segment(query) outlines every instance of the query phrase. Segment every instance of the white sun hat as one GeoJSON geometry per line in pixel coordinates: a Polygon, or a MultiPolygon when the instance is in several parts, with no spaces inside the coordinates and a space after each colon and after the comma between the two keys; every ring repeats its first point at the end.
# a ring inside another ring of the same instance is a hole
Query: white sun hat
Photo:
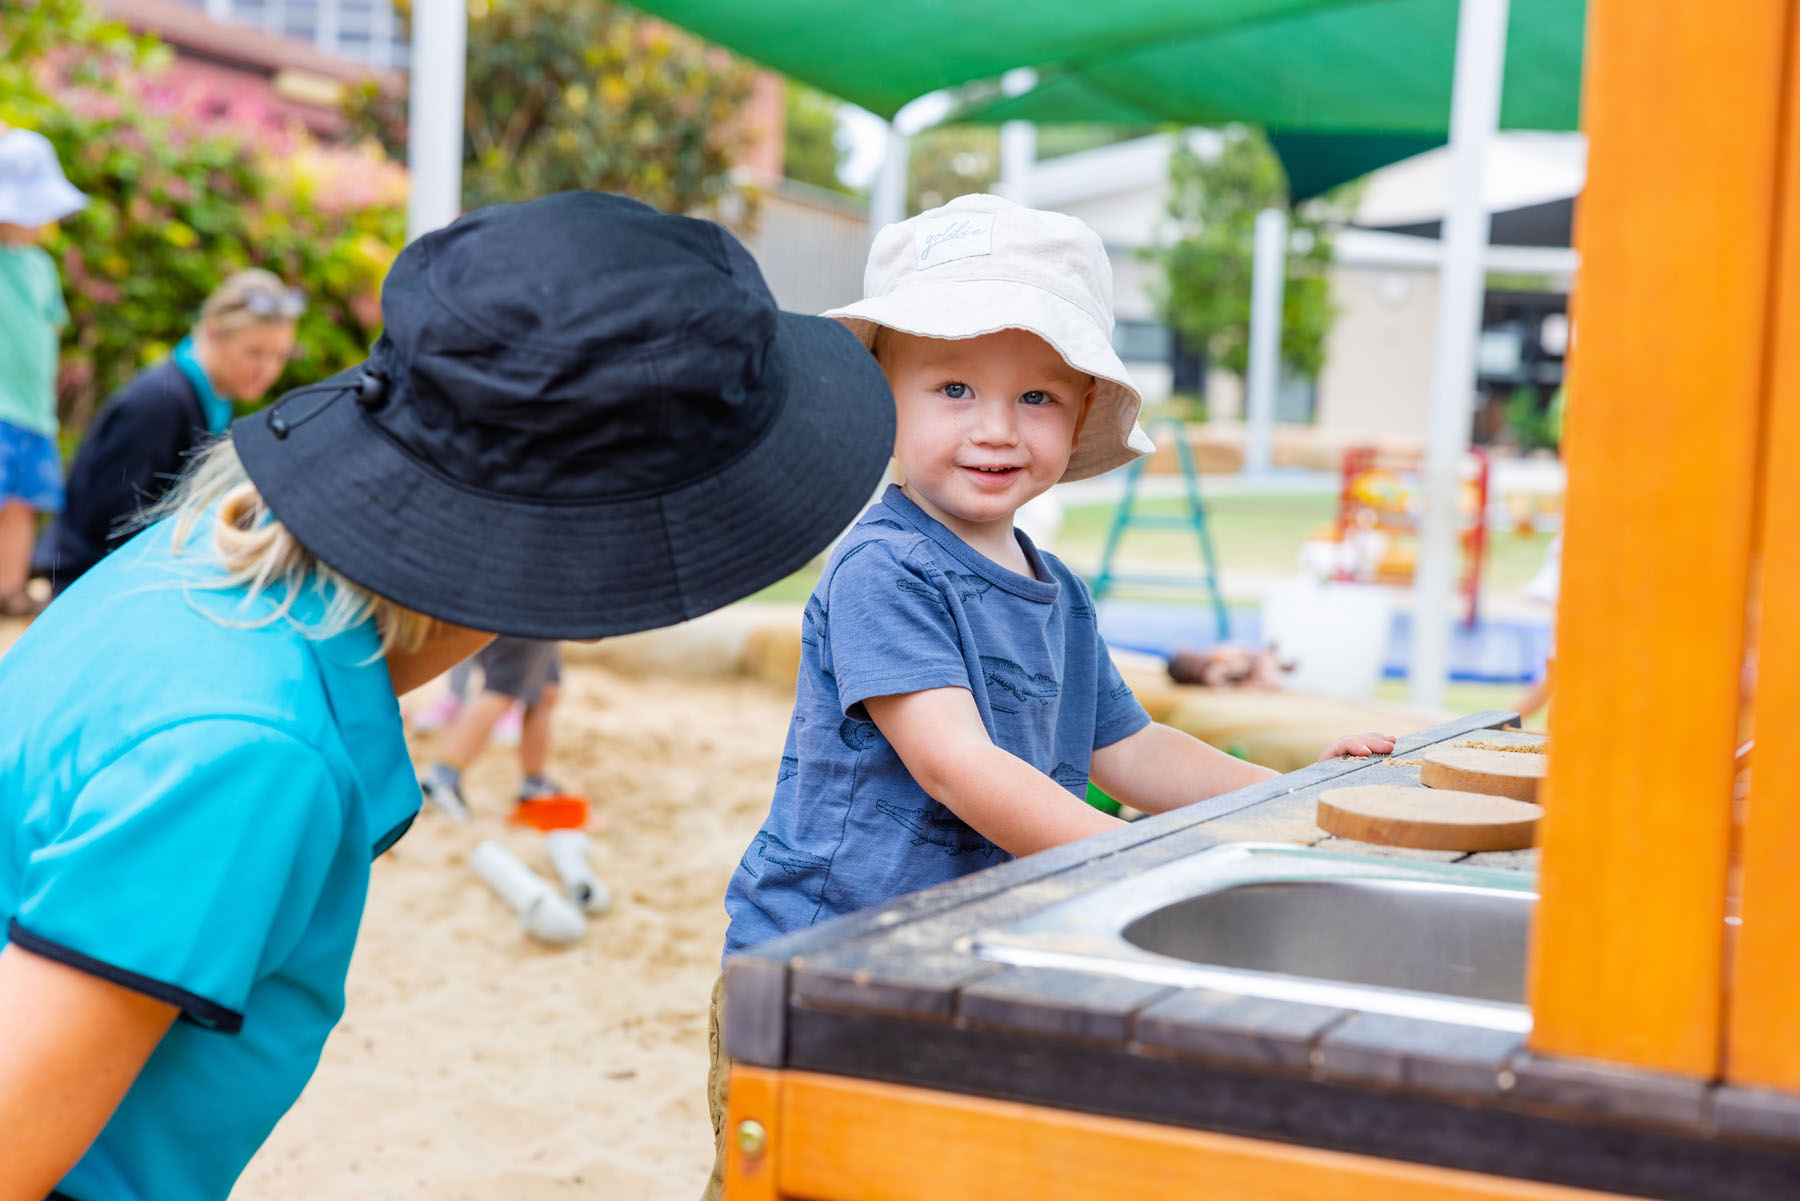
{"type": "Polygon", "coordinates": [[[73,214],[86,206],[88,198],[66,180],[50,141],[34,131],[14,128],[0,133],[0,222],[27,227],[41,226],[73,214]]]}
{"type": "Polygon", "coordinates": [[[1112,345],[1111,266],[1099,237],[1081,221],[1065,214],[1030,209],[991,194],[971,194],[882,229],[874,239],[865,273],[864,300],[822,314],[841,321],[868,346],[880,327],[934,339],[966,339],[1011,329],[1028,331],[1047,341],[1071,367],[1096,378],[1095,398],[1078,447],[1061,479],[1065,482],[1097,476],[1156,449],[1137,422],[1142,399],[1112,345]]]}

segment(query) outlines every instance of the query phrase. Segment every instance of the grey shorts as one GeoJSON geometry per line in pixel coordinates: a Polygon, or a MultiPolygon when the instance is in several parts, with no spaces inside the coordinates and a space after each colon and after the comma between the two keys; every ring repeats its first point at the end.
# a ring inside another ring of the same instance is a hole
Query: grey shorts
{"type": "Polygon", "coordinates": [[[557,642],[501,636],[477,653],[476,661],[483,671],[483,690],[511,697],[529,706],[537,704],[546,685],[560,680],[560,663],[557,642]]]}

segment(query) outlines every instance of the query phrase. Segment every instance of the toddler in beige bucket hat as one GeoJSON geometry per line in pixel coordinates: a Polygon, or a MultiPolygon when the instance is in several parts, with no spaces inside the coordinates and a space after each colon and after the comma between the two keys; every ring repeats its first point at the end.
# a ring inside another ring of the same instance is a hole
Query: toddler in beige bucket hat
{"type": "Polygon", "coordinates": [[[864,300],[822,314],[840,320],[867,345],[873,345],[879,329],[886,328],[926,339],[961,340],[1009,330],[1024,330],[1046,341],[1067,364],[1095,380],[1094,397],[1079,443],[1060,479],[1064,482],[1097,476],[1155,449],[1137,421],[1142,399],[1112,345],[1111,267],[1099,237],[1081,221],[1065,214],[1030,209],[994,195],[971,194],[882,229],[873,242],[865,274],[864,300]]]}

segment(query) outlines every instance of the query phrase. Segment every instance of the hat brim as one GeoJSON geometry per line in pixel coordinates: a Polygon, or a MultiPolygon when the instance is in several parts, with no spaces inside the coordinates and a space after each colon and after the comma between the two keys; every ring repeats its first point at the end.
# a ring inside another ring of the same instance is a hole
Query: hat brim
{"type": "Polygon", "coordinates": [[[37,227],[61,220],[85,208],[89,201],[87,196],[66,181],[54,180],[33,188],[28,195],[14,197],[10,211],[0,213],[0,220],[26,227],[37,227]]]}
{"type": "Polygon", "coordinates": [[[1070,482],[1103,474],[1154,450],[1154,444],[1136,423],[1142,402],[1126,368],[1093,316],[1072,302],[1034,285],[1010,281],[957,279],[936,283],[922,283],[830,310],[823,315],[843,322],[866,346],[872,344],[876,328],[885,327],[920,337],[961,340],[1018,328],[1042,337],[1074,368],[1096,378],[1095,399],[1074,454],[1059,482],[1070,482]]]}
{"type": "Polygon", "coordinates": [[[373,422],[353,397],[359,368],[332,378],[336,393],[296,398],[286,437],[277,439],[262,412],[234,422],[231,433],[247,472],[280,522],[316,557],[371,592],[430,616],[472,628],[523,637],[552,639],[604,637],[675,624],[743,598],[801,568],[852,522],[872,496],[892,453],[895,418],[891,394],[867,350],[832,321],[782,312],[765,378],[780,381],[785,395],[768,427],[752,445],[712,473],[659,495],[595,501],[532,501],[487,493],[446,477],[403,450],[373,422]]]}

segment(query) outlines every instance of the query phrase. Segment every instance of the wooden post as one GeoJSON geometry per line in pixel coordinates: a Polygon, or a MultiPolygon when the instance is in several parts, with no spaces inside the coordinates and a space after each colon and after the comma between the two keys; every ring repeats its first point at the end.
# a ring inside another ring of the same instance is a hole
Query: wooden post
{"type": "Polygon", "coordinates": [[[1800,775],[1789,766],[1800,725],[1800,520],[1800,82],[1795,79],[1800,21],[1792,16],[1786,32],[1790,66],[1788,82],[1773,321],[1764,427],[1759,514],[1760,616],[1756,623],[1758,665],[1754,707],[1755,761],[1740,844],[1742,870],[1741,928],[1738,932],[1728,998],[1727,1075],[1735,1083],[1800,1092],[1800,898],[1800,775]]]}
{"type": "Polygon", "coordinates": [[[1704,1079],[1721,1070],[1725,894],[1731,841],[1731,795],[1746,621],[1775,234],[1789,0],[1737,0],[1726,17],[1715,0],[1661,0],[1651,20],[1636,0],[1590,0],[1583,119],[1590,141],[1588,181],[1578,209],[1575,332],[1565,446],[1569,480],[1539,904],[1528,991],[1536,1022],[1529,1044],[1540,1053],[1597,1058],[1704,1079]]]}

